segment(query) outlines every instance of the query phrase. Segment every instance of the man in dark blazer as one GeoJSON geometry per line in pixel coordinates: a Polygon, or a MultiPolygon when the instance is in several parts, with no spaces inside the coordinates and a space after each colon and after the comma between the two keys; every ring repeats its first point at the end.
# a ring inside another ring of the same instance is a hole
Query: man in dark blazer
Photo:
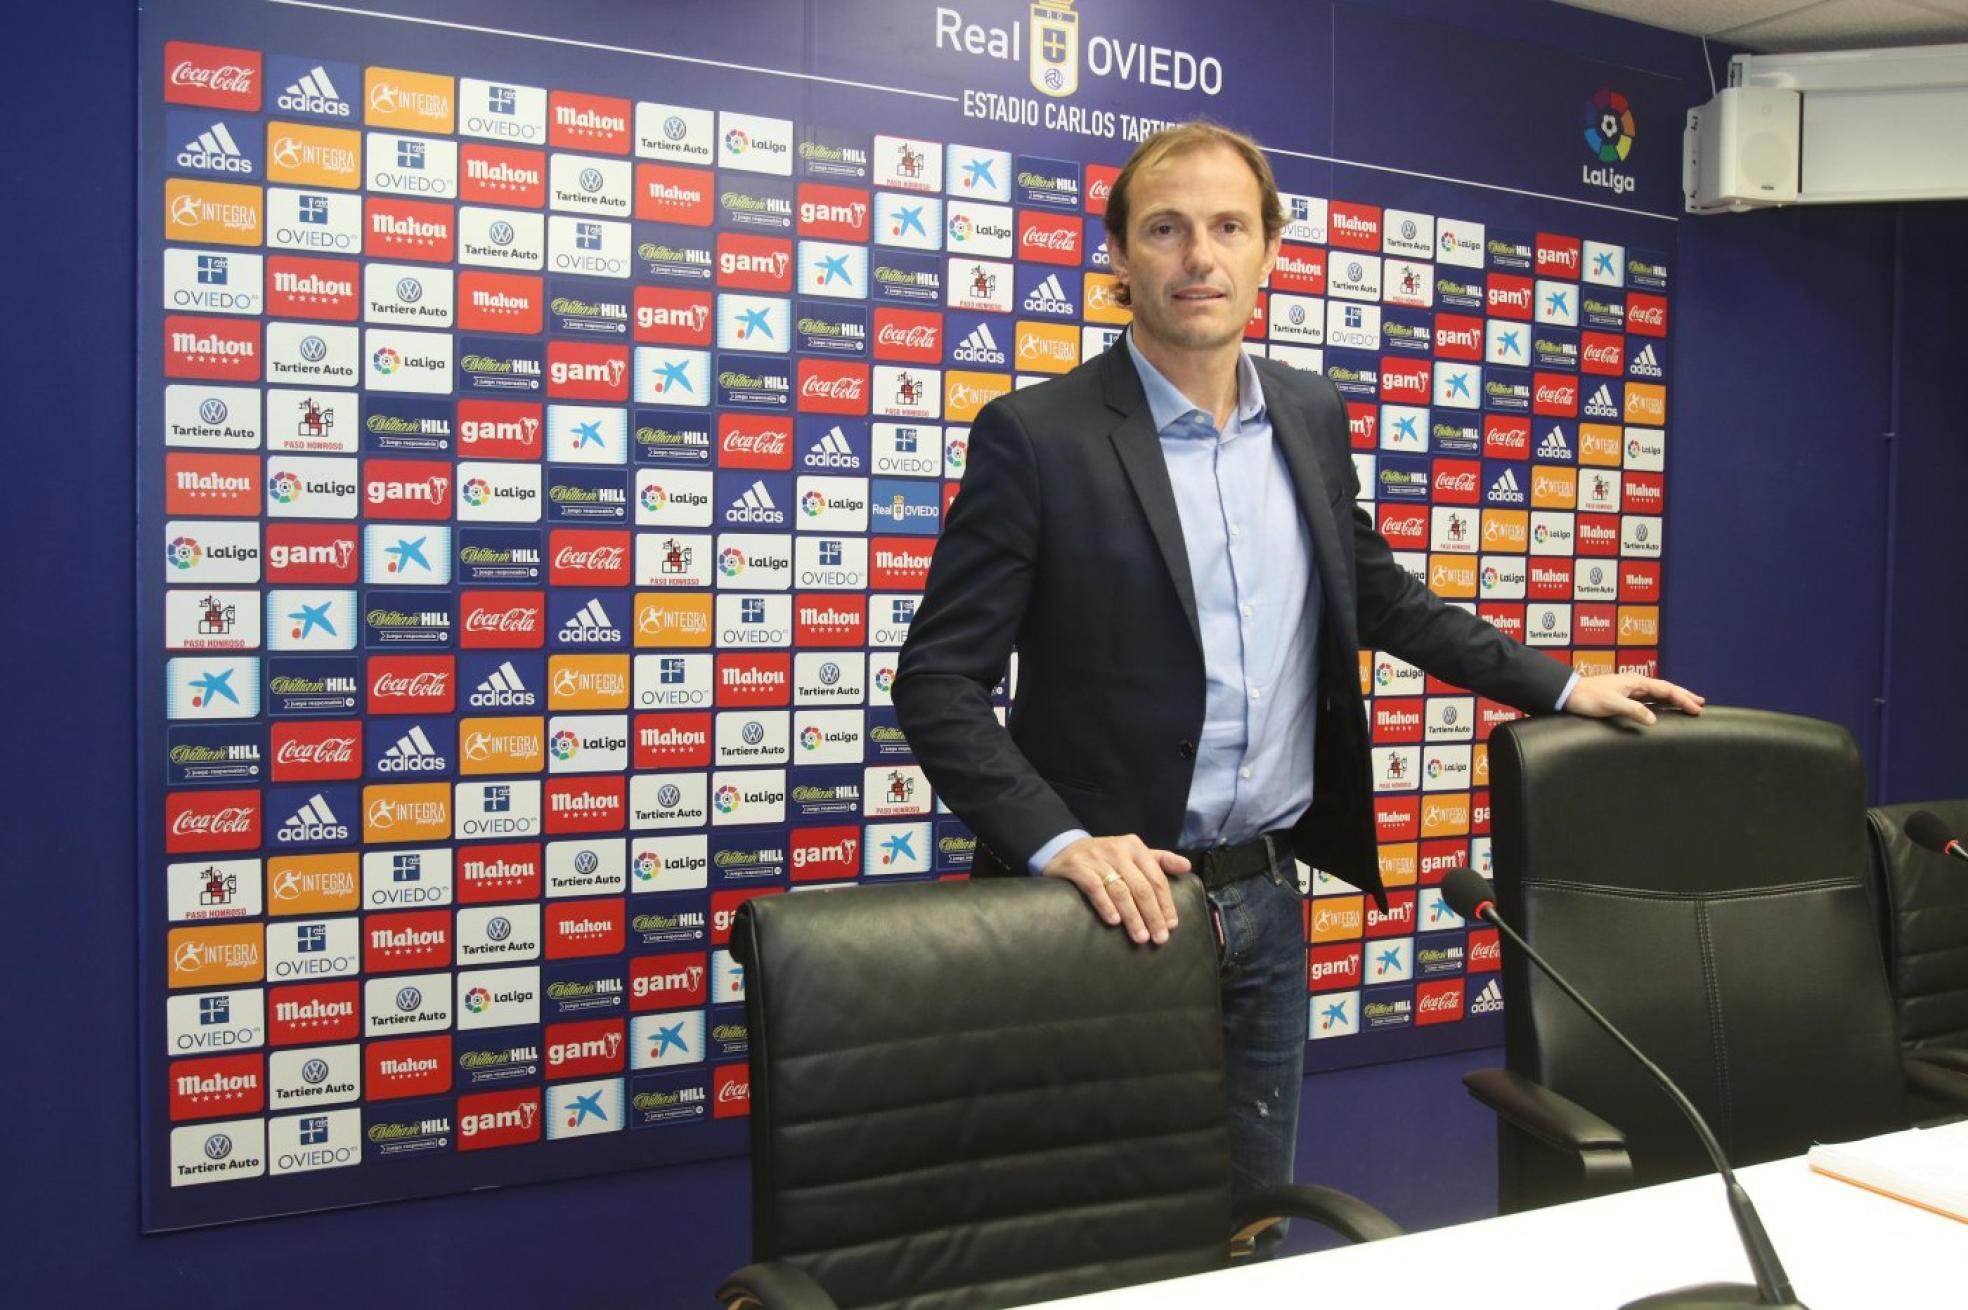
{"type": "Polygon", "coordinates": [[[1073,882],[1100,916],[1143,943],[1165,941],[1177,922],[1166,879],[1195,871],[1207,885],[1221,954],[1234,1161],[1240,1190],[1289,1181],[1307,1020],[1304,937],[1294,856],[1381,898],[1366,721],[1356,668],[1362,645],[1387,650],[1450,682],[1522,709],[1652,718],[1640,695],[1697,711],[1699,698],[1663,681],[1625,674],[1583,679],[1430,593],[1403,569],[1360,508],[1343,403],[1325,377],[1244,355],[1242,333],[1276,252],[1284,220],[1267,162],[1249,140],[1208,123],[1171,128],[1143,142],[1112,188],[1106,219],[1114,268],[1134,322],[1121,342],[1059,379],[994,400],[971,427],[968,469],[939,543],[892,691],[904,734],[941,798],[978,834],[977,874],[1049,875],[1073,882]],[[1009,729],[996,718],[990,696],[1015,645],[1020,661],[1009,729]]]}

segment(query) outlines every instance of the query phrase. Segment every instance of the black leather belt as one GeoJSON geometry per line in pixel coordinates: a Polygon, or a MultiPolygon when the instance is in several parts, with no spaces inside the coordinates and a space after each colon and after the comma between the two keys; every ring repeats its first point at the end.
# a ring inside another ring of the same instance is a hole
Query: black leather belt
{"type": "Polygon", "coordinates": [[[1292,859],[1288,830],[1278,830],[1240,844],[1176,851],[1190,862],[1192,872],[1201,879],[1206,888],[1214,889],[1257,875],[1268,874],[1275,864],[1292,859]]]}

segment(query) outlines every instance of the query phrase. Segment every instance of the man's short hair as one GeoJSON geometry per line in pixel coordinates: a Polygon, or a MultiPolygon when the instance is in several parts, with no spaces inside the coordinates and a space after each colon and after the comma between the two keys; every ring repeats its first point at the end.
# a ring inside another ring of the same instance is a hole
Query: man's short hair
{"type": "MultiPolygon", "coordinates": [[[[1179,155],[1219,145],[1234,152],[1247,164],[1260,186],[1260,218],[1267,244],[1284,229],[1284,212],[1272,170],[1257,143],[1248,136],[1207,119],[1199,118],[1161,129],[1144,139],[1136,148],[1112,184],[1103,219],[1109,242],[1125,254],[1130,207],[1129,192],[1134,177],[1142,170],[1179,155]]],[[[1124,307],[1129,302],[1126,287],[1122,284],[1116,286],[1117,298],[1124,307]]]]}

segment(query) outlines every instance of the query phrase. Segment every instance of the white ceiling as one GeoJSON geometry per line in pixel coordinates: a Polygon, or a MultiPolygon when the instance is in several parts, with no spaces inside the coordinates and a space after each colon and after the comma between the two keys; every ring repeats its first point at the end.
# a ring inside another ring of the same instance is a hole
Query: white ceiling
{"type": "Polygon", "coordinates": [[[1968,0],[1556,0],[1561,3],[1650,25],[1712,38],[1759,53],[1778,53],[1968,42],[1968,0]]]}

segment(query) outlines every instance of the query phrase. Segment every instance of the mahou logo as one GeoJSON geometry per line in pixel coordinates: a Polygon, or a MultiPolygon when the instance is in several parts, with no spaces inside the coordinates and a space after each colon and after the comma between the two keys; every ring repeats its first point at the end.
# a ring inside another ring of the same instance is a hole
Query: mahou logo
{"type": "Polygon", "coordinates": [[[1281,246],[1272,272],[1270,284],[1273,290],[1298,294],[1321,295],[1326,293],[1327,275],[1326,252],[1321,248],[1286,244],[1281,246]]]}
{"type": "Polygon", "coordinates": [[[750,469],[789,470],[792,465],[792,421],[788,419],[726,412],[719,417],[718,467],[724,469],[750,469]]]}
{"type": "Polygon", "coordinates": [[[712,174],[701,170],[665,164],[642,163],[635,167],[635,215],[638,220],[701,226],[710,226],[714,217],[712,174]]]}
{"type": "Polygon", "coordinates": [[[462,330],[500,333],[537,334],[542,330],[544,302],[541,279],[535,276],[469,270],[460,272],[457,283],[457,325],[462,330]]]}
{"type": "Polygon", "coordinates": [[[371,656],[368,667],[368,711],[373,714],[452,713],[455,705],[455,659],[451,656],[371,656]]]}
{"type": "Polygon", "coordinates": [[[370,1043],[366,1048],[364,1094],[370,1101],[445,1093],[451,1089],[451,1038],[441,1034],[370,1043]]]}
{"type": "Polygon", "coordinates": [[[550,534],[550,582],[555,586],[628,586],[631,580],[630,546],[631,534],[626,531],[596,531],[561,529],[550,534]]]}
{"type": "Polygon", "coordinates": [[[540,208],[546,203],[546,175],[545,156],[537,151],[488,144],[466,143],[459,148],[459,198],[466,203],[521,208],[540,208]]]}
{"type": "Polygon", "coordinates": [[[627,347],[557,340],[549,342],[547,347],[548,393],[557,398],[620,402],[628,400],[629,366],[627,347]]]}
{"type": "Polygon", "coordinates": [[[269,256],[266,265],[266,311],[270,317],[307,318],[351,322],[357,318],[360,306],[357,290],[358,265],[352,261],[283,256],[269,256]]]}
{"type": "Polygon", "coordinates": [[[859,363],[801,358],[799,363],[797,408],[802,412],[853,415],[867,414],[870,406],[869,366],[859,363]]]}
{"type": "Polygon", "coordinates": [[[541,893],[542,875],[542,849],[539,844],[521,842],[462,847],[457,852],[457,898],[460,904],[479,904],[537,899],[541,893]]]}
{"type": "Polygon", "coordinates": [[[276,722],[272,728],[270,776],[275,783],[349,780],[360,778],[362,771],[362,724],[360,720],[276,722]]]}
{"type": "Polygon", "coordinates": [[[921,591],[926,585],[934,546],[933,539],[878,537],[870,541],[871,585],[878,590],[921,591]]]}
{"type": "Polygon", "coordinates": [[[171,853],[257,849],[261,844],[262,812],[261,794],[256,788],[192,793],[169,793],[166,798],[166,850],[171,853]]]}
{"type": "Polygon", "coordinates": [[[264,1057],[256,1053],[176,1061],[170,1067],[169,1116],[173,1121],[257,1113],[265,1107],[264,1057]]]}
{"type": "Polygon", "coordinates": [[[715,703],[721,708],[783,706],[790,702],[791,674],[791,658],[789,653],[781,651],[738,654],[722,654],[717,657],[715,703]]]}
{"type": "Polygon", "coordinates": [[[628,100],[558,91],[553,91],[549,100],[549,144],[555,148],[627,155],[630,144],[631,105],[628,100]]]}
{"type": "Polygon", "coordinates": [[[466,649],[538,649],[544,645],[546,628],[545,593],[541,591],[468,591],[460,594],[460,647],[466,649]]]}
{"type": "Polygon", "coordinates": [[[620,831],[626,823],[626,779],[619,775],[590,778],[556,778],[548,780],[545,791],[545,831],[555,834],[620,831]]]}
{"type": "Polygon", "coordinates": [[[545,957],[550,960],[619,954],[623,950],[625,937],[625,903],[619,899],[586,899],[547,906],[545,918],[545,957]]]}
{"type": "Polygon", "coordinates": [[[170,315],[164,319],[165,376],[228,381],[257,381],[261,368],[259,320],[217,318],[209,315],[170,315]]]}
{"type": "Polygon", "coordinates": [[[166,42],[164,56],[164,98],[167,102],[223,109],[259,111],[262,101],[262,55],[258,51],[186,42],[166,42]]]}
{"type": "Polygon", "coordinates": [[[936,365],[941,361],[943,344],[943,316],[940,312],[911,310],[883,307],[875,311],[873,353],[876,359],[936,365]]]}
{"type": "Polygon", "coordinates": [[[534,1088],[460,1096],[457,1107],[458,1150],[463,1151],[519,1145],[540,1140],[542,1125],[540,1091],[534,1088]]]}
{"type": "Polygon", "coordinates": [[[475,458],[539,461],[543,449],[543,408],[539,403],[461,399],[457,403],[459,453],[475,458]]]}
{"type": "Polygon", "coordinates": [[[452,207],[445,203],[370,196],[364,202],[364,254],[370,257],[448,263],[453,259],[455,239],[455,215],[452,207]]]}
{"type": "Polygon", "coordinates": [[[709,767],[712,751],[712,715],[701,712],[639,714],[634,724],[634,767],[639,770],[667,770],[709,767]]]}
{"type": "Polygon", "coordinates": [[[361,1021],[358,986],[355,982],[333,982],[271,988],[267,997],[268,1042],[274,1046],[306,1045],[339,1040],[352,1040],[358,1036],[361,1021]]]}

